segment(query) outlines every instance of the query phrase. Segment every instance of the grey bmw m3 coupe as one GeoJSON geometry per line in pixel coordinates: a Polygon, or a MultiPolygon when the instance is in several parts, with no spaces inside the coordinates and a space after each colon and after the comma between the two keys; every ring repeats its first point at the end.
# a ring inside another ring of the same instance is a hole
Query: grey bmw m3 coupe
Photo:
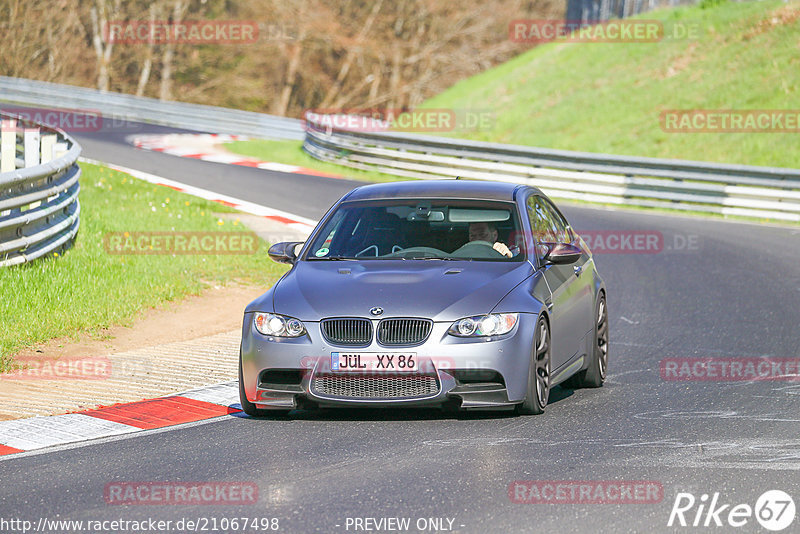
{"type": "Polygon", "coordinates": [[[562,383],[571,388],[603,386],[608,362],[608,318],[605,286],[595,267],[591,251],[553,203],[536,187],[488,181],[436,180],[366,185],[347,193],[325,215],[305,243],[289,242],[275,244],[268,250],[272,259],[292,267],[269,291],[248,305],[244,313],[239,373],[242,410],[253,416],[305,407],[436,406],[449,409],[515,409],[522,414],[543,413],[552,387],[562,383]]]}

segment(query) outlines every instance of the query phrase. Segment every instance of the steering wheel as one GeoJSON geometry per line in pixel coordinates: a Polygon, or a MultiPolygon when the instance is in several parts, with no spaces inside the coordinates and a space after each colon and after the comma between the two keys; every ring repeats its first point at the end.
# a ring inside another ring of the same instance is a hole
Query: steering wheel
{"type": "Polygon", "coordinates": [[[475,256],[478,257],[505,257],[505,256],[493,248],[493,244],[489,242],[480,240],[476,240],[467,243],[456,250],[450,256],[465,257],[475,256]],[[487,250],[483,247],[486,247],[490,250],[487,250]]]}

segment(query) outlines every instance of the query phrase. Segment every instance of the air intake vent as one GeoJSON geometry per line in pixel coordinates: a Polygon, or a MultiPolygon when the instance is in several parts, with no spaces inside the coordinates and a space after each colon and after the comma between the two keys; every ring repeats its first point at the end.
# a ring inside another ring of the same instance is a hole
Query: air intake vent
{"type": "Polygon", "coordinates": [[[439,391],[439,384],[436,376],[424,375],[399,375],[395,376],[383,375],[341,375],[323,374],[313,377],[311,385],[314,393],[321,396],[345,397],[352,398],[386,399],[409,398],[435,396],[439,391]]]}
{"type": "Polygon", "coordinates": [[[383,345],[388,346],[413,345],[419,344],[425,341],[431,333],[432,327],[432,321],[425,319],[403,318],[383,319],[378,326],[378,342],[383,345]]]}
{"type": "Polygon", "coordinates": [[[322,320],[322,332],[328,342],[337,345],[345,345],[356,346],[369,344],[372,338],[372,324],[368,319],[350,318],[336,318],[322,320]]]}

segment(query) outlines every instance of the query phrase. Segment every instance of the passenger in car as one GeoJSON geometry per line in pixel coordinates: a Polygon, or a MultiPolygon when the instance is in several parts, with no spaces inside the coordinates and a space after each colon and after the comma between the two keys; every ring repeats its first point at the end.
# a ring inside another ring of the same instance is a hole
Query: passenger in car
{"type": "Polygon", "coordinates": [[[480,241],[491,243],[494,250],[505,256],[510,258],[514,255],[507,245],[498,241],[498,232],[496,227],[493,223],[481,222],[474,222],[469,224],[469,242],[480,241]]]}

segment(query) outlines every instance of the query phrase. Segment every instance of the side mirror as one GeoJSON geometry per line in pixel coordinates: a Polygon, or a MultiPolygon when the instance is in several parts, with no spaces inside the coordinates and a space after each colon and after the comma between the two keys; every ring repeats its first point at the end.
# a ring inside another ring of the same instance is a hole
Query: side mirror
{"type": "Polygon", "coordinates": [[[580,248],[572,244],[560,243],[555,245],[545,257],[543,261],[553,264],[570,264],[576,262],[581,256],[583,252],[580,248]]]}
{"type": "Polygon", "coordinates": [[[282,242],[273,245],[268,249],[268,254],[272,260],[278,263],[293,264],[296,262],[297,258],[295,252],[295,247],[298,245],[303,244],[303,242],[282,242]]]}

